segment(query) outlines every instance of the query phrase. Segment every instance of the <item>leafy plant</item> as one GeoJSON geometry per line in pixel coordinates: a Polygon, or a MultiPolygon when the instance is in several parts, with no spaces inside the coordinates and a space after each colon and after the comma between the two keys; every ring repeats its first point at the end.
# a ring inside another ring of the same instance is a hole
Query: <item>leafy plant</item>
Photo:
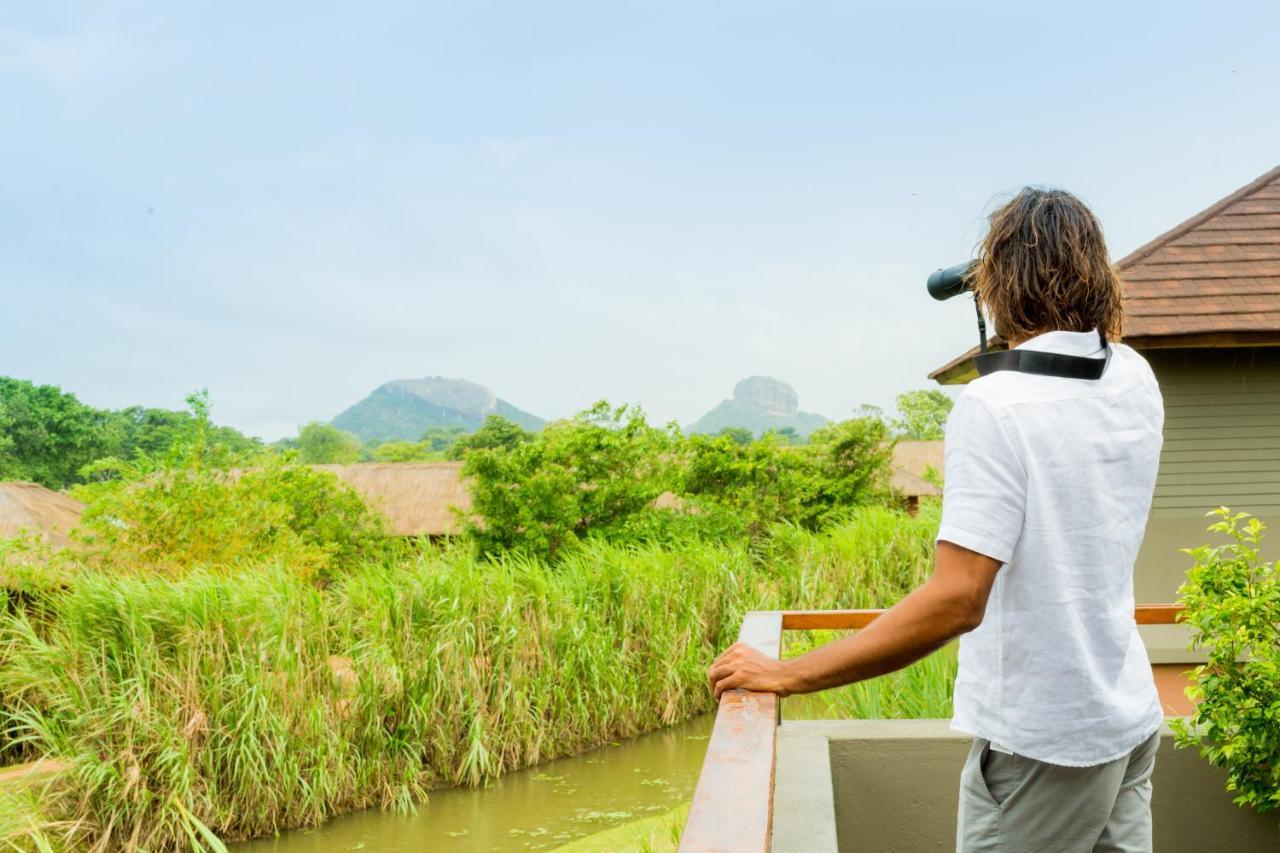
{"type": "Polygon", "coordinates": [[[1280,807],[1280,580],[1275,563],[1261,560],[1259,546],[1265,525],[1256,518],[1221,507],[1208,514],[1220,518],[1207,528],[1228,538],[1225,544],[1184,549],[1195,561],[1179,591],[1186,610],[1184,620],[1191,627],[1193,647],[1206,651],[1208,662],[1193,669],[1195,684],[1187,689],[1189,697],[1200,700],[1189,719],[1172,721],[1179,746],[1199,746],[1201,755],[1214,765],[1228,770],[1227,789],[1236,793],[1235,802],[1264,812],[1280,807]]]}
{"type": "Polygon", "coordinates": [[[650,427],[637,407],[613,407],[602,401],[569,420],[553,422],[532,438],[508,431],[504,422],[490,420],[467,449],[463,471],[471,480],[472,509],[484,519],[480,525],[460,515],[469,533],[483,552],[513,550],[553,558],[567,546],[590,537],[635,539],[636,530],[645,528],[638,516],[660,511],[652,505],[670,484],[668,457],[675,431],[650,427]]]}
{"type": "Polygon", "coordinates": [[[360,461],[362,446],[358,437],[331,425],[319,422],[311,422],[301,428],[297,441],[300,461],[306,464],[348,464],[360,461]]]}
{"type": "Polygon", "coordinates": [[[49,385],[38,386],[28,381],[0,377],[0,479],[17,479],[33,481],[56,489],[77,481],[81,467],[112,452],[107,430],[107,414],[85,405],[74,396],[49,385]]]}
{"type": "Polygon", "coordinates": [[[952,399],[944,392],[934,389],[926,389],[907,392],[898,395],[896,401],[899,417],[893,420],[892,425],[900,437],[912,440],[939,440],[943,438],[945,424],[953,405],[952,399]]]}
{"type": "Polygon", "coordinates": [[[87,505],[76,534],[86,547],[65,558],[116,571],[148,571],[176,577],[196,567],[221,568],[278,559],[305,577],[328,578],[339,568],[391,546],[384,540],[382,518],[367,507],[359,496],[330,473],[299,466],[275,454],[235,455],[226,445],[212,440],[208,398],[203,392],[187,398],[193,413],[165,452],[158,454],[139,453],[133,460],[103,459],[87,468],[96,481],[75,488],[75,496],[87,505]]]}

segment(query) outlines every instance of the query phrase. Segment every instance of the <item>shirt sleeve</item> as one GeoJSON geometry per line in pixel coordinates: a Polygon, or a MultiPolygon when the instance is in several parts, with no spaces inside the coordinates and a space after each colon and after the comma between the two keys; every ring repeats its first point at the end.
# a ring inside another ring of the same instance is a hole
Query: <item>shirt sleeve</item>
{"type": "Polygon", "coordinates": [[[1000,418],[981,400],[962,394],[947,421],[944,462],[944,490],[942,518],[937,540],[950,542],[1004,563],[1008,562],[1021,535],[1027,491],[1027,479],[1025,467],[1000,418]]]}

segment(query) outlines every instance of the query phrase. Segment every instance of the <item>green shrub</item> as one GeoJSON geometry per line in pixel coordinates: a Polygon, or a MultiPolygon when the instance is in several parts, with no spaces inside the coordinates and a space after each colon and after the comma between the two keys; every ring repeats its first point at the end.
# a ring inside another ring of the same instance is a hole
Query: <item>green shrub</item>
{"type": "Polygon", "coordinates": [[[394,547],[385,536],[382,518],[367,507],[360,496],[329,473],[294,464],[277,454],[262,453],[247,457],[231,454],[224,444],[211,442],[208,404],[202,395],[189,397],[194,416],[163,455],[141,453],[132,460],[105,459],[90,467],[93,481],[73,491],[86,505],[77,534],[85,548],[63,555],[70,562],[116,571],[157,572],[173,578],[199,567],[225,569],[249,563],[280,561],[304,577],[326,579],[341,568],[394,547]]]}
{"type": "Polygon", "coordinates": [[[742,443],[732,435],[692,435],[683,441],[677,481],[680,493],[735,512],[750,535],[758,536],[776,522],[790,522],[814,530],[843,518],[854,508],[885,500],[892,443],[885,423],[877,418],[857,418],[827,425],[813,433],[804,447],[795,447],[774,432],[757,441],[742,443]]]}
{"type": "Polygon", "coordinates": [[[1201,755],[1228,772],[1227,789],[1236,793],[1235,802],[1264,812],[1280,807],[1280,576],[1274,563],[1262,561],[1258,552],[1264,526],[1257,518],[1220,508],[1210,513],[1221,518],[1207,529],[1229,537],[1225,544],[1186,549],[1195,562],[1179,592],[1186,609],[1184,620],[1191,627],[1193,646],[1206,652],[1208,661],[1194,670],[1195,683],[1187,693],[1200,701],[1189,719],[1173,721],[1179,746],[1199,746],[1201,755]]]}
{"type": "MultiPolygon", "coordinates": [[[[637,531],[652,530],[662,522],[654,502],[671,484],[669,456],[674,442],[674,430],[651,427],[638,408],[599,403],[571,419],[552,422],[531,438],[513,436],[488,446],[488,432],[467,447],[463,472],[469,479],[473,511],[484,520],[481,525],[464,516],[463,523],[483,554],[511,550],[552,559],[576,543],[592,537],[616,541],[636,541],[637,531]]],[[[486,428],[495,433],[500,424],[492,419],[486,428]]]]}

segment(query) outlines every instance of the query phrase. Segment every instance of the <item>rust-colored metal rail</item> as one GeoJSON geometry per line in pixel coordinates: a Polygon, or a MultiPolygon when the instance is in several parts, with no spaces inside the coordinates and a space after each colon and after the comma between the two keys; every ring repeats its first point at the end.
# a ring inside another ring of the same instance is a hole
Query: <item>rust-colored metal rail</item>
{"type": "MultiPolygon", "coordinates": [[[[705,758],[679,848],[682,853],[711,853],[718,850],[739,853],[767,853],[771,843],[773,783],[776,758],[775,737],[781,702],[773,693],[757,693],[736,689],[722,694],[705,758]]],[[[782,630],[853,629],[864,628],[885,611],[873,610],[779,611],[754,611],[746,614],[738,639],[776,659],[780,656],[782,630]]],[[[1178,604],[1137,605],[1134,620],[1141,625],[1174,624],[1183,610],[1178,604]]]]}

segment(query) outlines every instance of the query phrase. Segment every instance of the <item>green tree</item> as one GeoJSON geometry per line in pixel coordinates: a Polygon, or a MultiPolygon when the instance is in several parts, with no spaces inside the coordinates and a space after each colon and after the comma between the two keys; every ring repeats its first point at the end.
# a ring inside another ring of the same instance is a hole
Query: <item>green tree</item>
{"type": "Polygon", "coordinates": [[[358,437],[323,422],[310,422],[300,429],[298,439],[298,460],[305,464],[327,464],[331,463],[346,464],[357,462],[361,457],[361,443],[358,437]]]}
{"type": "MultiPolygon", "coordinates": [[[[190,412],[136,406],[108,413],[107,428],[111,435],[112,455],[124,459],[131,459],[139,453],[155,454],[166,451],[180,435],[191,428],[192,416],[190,412]]],[[[262,448],[261,441],[246,436],[233,428],[209,423],[207,427],[207,439],[211,445],[222,446],[234,453],[252,453],[262,448]]]]}
{"type": "Polygon", "coordinates": [[[952,398],[937,389],[924,389],[906,392],[897,396],[896,401],[899,417],[893,420],[892,425],[900,437],[913,440],[938,440],[943,438],[945,424],[953,405],[952,398]]]}
{"type": "Polygon", "coordinates": [[[739,518],[746,533],[754,537],[760,535],[773,523],[787,519],[799,520],[804,514],[804,507],[816,490],[812,465],[805,450],[792,450],[769,435],[746,445],[737,444],[729,435],[709,436],[696,434],[688,437],[684,445],[684,459],[681,471],[680,493],[700,500],[707,506],[728,510],[739,518]]]}
{"type": "Polygon", "coordinates": [[[50,385],[38,386],[29,381],[0,376],[0,477],[33,481],[58,490],[81,480],[80,471],[86,464],[113,453],[105,413],[83,404],[72,394],[50,385]]]}
{"type": "Polygon", "coordinates": [[[473,509],[484,521],[481,525],[464,518],[469,533],[483,551],[520,550],[552,558],[576,542],[594,536],[615,540],[637,538],[652,529],[643,517],[659,511],[652,504],[671,484],[669,460],[675,437],[674,428],[660,429],[648,425],[640,408],[627,406],[613,407],[603,401],[573,418],[552,423],[533,436],[512,431],[507,424],[491,417],[484,429],[469,438],[486,433],[483,444],[476,442],[466,449],[463,472],[469,478],[473,509]]]}
{"type": "Polygon", "coordinates": [[[420,439],[419,443],[425,445],[431,452],[440,453],[446,451],[467,433],[464,427],[430,427],[425,431],[420,439]]]}
{"type": "Polygon", "coordinates": [[[800,435],[794,426],[788,426],[786,427],[771,429],[766,432],[764,437],[770,437],[780,445],[796,446],[805,444],[807,440],[805,437],[800,435]]]}
{"type": "Polygon", "coordinates": [[[498,415],[490,414],[480,429],[473,433],[459,437],[448,449],[447,454],[450,459],[463,459],[469,451],[478,449],[497,450],[512,450],[519,446],[532,440],[535,434],[527,431],[517,424],[498,415]]]}
{"type": "Polygon", "coordinates": [[[864,417],[828,424],[811,435],[808,449],[815,471],[816,491],[808,500],[804,522],[811,526],[821,526],[854,507],[878,501],[886,498],[893,443],[887,425],[879,418],[864,417]]]}
{"type": "Polygon", "coordinates": [[[725,426],[715,435],[727,437],[734,443],[740,446],[745,446],[750,444],[755,440],[753,432],[749,429],[744,427],[725,426]]]}
{"type": "Polygon", "coordinates": [[[827,425],[812,434],[806,447],[787,446],[771,434],[748,445],[737,445],[729,436],[690,436],[685,443],[685,459],[682,469],[681,493],[701,498],[737,512],[751,535],[763,533],[773,522],[790,521],[812,530],[821,527],[855,507],[884,499],[892,444],[886,425],[879,418],[859,418],[827,425]]]}

